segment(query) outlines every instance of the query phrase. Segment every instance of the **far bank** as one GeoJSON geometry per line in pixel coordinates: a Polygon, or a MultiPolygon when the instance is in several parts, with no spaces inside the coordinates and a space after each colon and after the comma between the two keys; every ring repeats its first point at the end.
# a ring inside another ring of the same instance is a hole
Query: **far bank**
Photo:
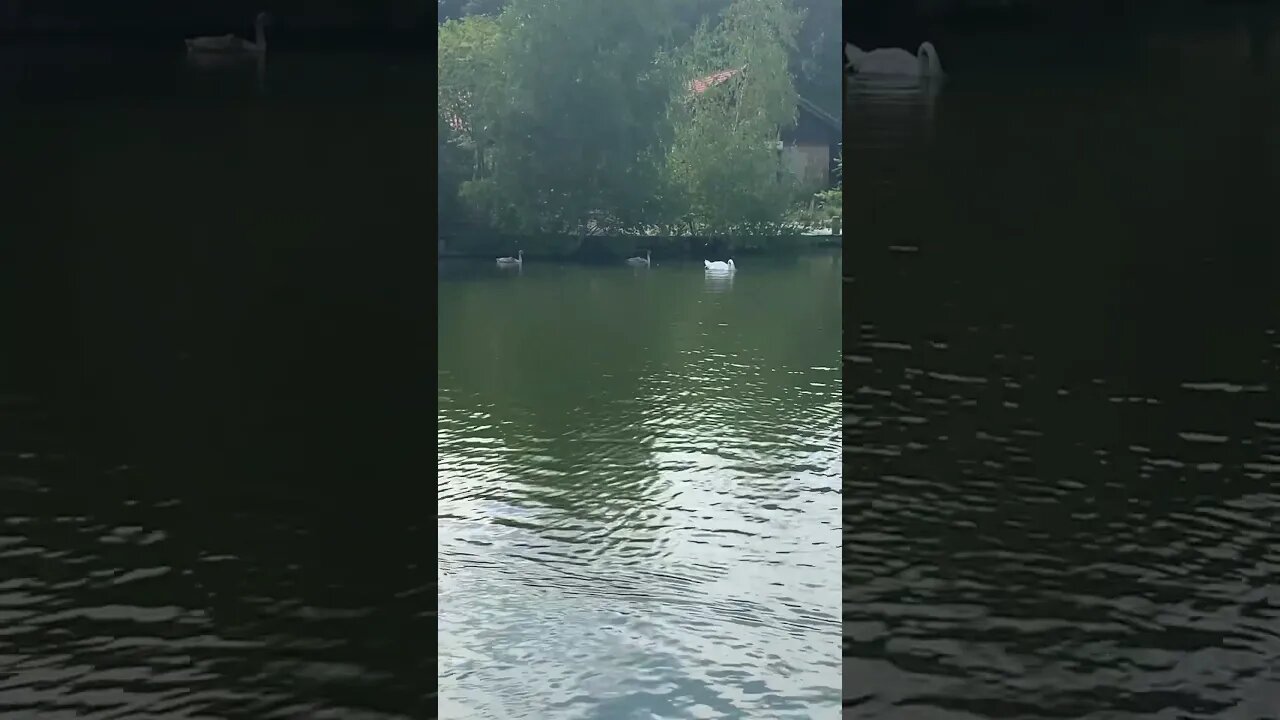
{"type": "Polygon", "coordinates": [[[513,235],[495,234],[441,234],[438,238],[438,256],[442,258],[487,258],[514,255],[523,249],[525,256],[571,261],[607,262],[650,253],[657,259],[726,257],[732,255],[788,254],[842,246],[842,234],[809,235],[801,234],[720,237],[686,236],[635,236],[513,235]]]}

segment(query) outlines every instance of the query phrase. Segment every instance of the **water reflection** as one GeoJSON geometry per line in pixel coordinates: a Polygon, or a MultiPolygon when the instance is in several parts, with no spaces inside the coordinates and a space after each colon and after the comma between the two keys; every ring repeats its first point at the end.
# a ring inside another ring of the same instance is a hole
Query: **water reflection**
{"type": "Polygon", "coordinates": [[[722,293],[729,278],[708,278],[700,264],[670,261],[641,274],[626,266],[538,268],[519,283],[489,283],[481,263],[446,273],[440,289],[439,519],[441,712],[443,717],[576,718],[655,717],[836,718],[839,675],[836,565],[839,521],[838,369],[833,360],[839,340],[839,270],[825,259],[819,264],[752,262],[752,293],[722,293]]]}
{"type": "Polygon", "coordinates": [[[267,65],[266,54],[258,53],[244,55],[188,52],[184,60],[190,68],[200,72],[208,72],[212,71],[229,73],[254,68],[255,74],[257,91],[261,94],[265,94],[267,90],[266,79],[267,65]]]}
{"type": "Polygon", "coordinates": [[[846,135],[854,148],[888,148],[912,145],[928,139],[932,136],[936,113],[937,100],[944,83],[938,79],[891,76],[854,76],[848,80],[846,99],[851,126],[846,135]]]}
{"type": "Polygon", "coordinates": [[[923,103],[931,104],[941,90],[945,81],[941,78],[934,78],[927,76],[879,75],[853,75],[848,78],[851,93],[847,100],[850,109],[857,108],[863,102],[875,101],[885,103],[898,103],[902,104],[923,103]]]}
{"type": "MultiPolygon", "coordinates": [[[[26,192],[0,194],[6,249],[0,268],[0,322],[7,334],[0,360],[0,523],[0,653],[5,667],[0,706],[11,717],[427,717],[431,709],[430,652],[404,638],[427,638],[434,591],[424,555],[428,518],[403,500],[422,463],[401,453],[420,427],[385,419],[412,416],[420,397],[406,391],[422,373],[402,367],[415,354],[403,344],[419,325],[399,322],[412,286],[391,240],[419,232],[420,158],[427,157],[419,92],[362,99],[368,86],[300,57],[272,65],[273,102],[257,102],[248,75],[198,73],[184,65],[180,51],[162,54],[34,51],[4,55],[21,69],[0,121],[8,145],[2,172],[21,178],[26,192]],[[293,102],[309,77],[327,81],[323,102],[293,102]]],[[[348,57],[348,72],[364,80],[382,73],[380,57],[348,57]]]]}
{"type": "MultiPolygon", "coordinates": [[[[1280,148],[1264,130],[1280,86],[1247,76],[1247,54],[1227,51],[1229,34],[1195,30],[1182,68],[1146,57],[1090,67],[956,69],[933,135],[894,145],[871,140],[846,198],[846,212],[860,219],[859,243],[851,246],[845,397],[847,497],[844,693],[860,718],[1037,717],[1049,712],[1078,718],[1260,718],[1274,715],[1280,606],[1278,390],[1274,375],[1280,361],[1271,290],[1278,260],[1267,229],[1274,224],[1267,197],[1280,148]]],[[[872,133],[901,127],[863,103],[845,115],[872,133]]]]}
{"type": "Polygon", "coordinates": [[[732,290],[735,276],[735,273],[724,272],[720,272],[709,270],[704,270],[704,286],[706,291],[710,293],[724,293],[732,290]]]}
{"type": "MultiPolygon", "coordinates": [[[[179,40],[175,48],[126,50],[88,47],[25,47],[0,49],[0,89],[7,90],[7,98],[33,101],[100,100],[117,103],[124,99],[149,101],[164,97],[169,104],[179,99],[213,109],[213,101],[226,102],[256,95],[255,87],[266,88],[268,79],[276,100],[349,100],[359,97],[371,105],[406,101],[428,79],[426,66],[417,58],[336,52],[312,53],[275,50],[260,59],[187,55],[179,40]],[[250,69],[257,74],[258,85],[249,79],[250,69]]],[[[418,100],[413,103],[415,113],[425,112],[425,104],[418,100]]]]}

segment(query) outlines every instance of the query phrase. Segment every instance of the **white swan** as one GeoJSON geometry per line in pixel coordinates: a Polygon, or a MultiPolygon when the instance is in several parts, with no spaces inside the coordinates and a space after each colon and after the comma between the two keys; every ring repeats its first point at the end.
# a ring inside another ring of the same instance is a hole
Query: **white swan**
{"type": "Polygon", "coordinates": [[[265,35],[265,26],[270,23],[270,16],[264,12],[259,12],[255,19],[255,41],[251,42],[231,34],[220,36],[209,36],[190,38],[185,40],[188,52],[192,53],[231,54],[241,55],[264,54],[267,47],[265,35]]]}
{"type": "Polygon", "coordinates": [[[926,41],[921,44],[916,56],[901,48],[882,48],[865,52],[849,42],[845,44],[846,67],[860,75],[887,75],[925,77],[940,77],[944,76],[936,50],[932,44],[926,41]]]}
{"type": "Polygon", "coordinates": [[[633,257],[626,260],[627,264],[634,266],[651,266],[651,255],[649,250],[646,250],[646,254],[645,257],[633,257]]]}
{"type": "Polygon", "coordinates": [[[500,257],[496,259],[496,263],[501,266],[522,266],[523,258],[523,250],[519,250],[516,257],[500,257]]]}
{"type": "Polygon", "coordinates": [[[713,262],[704,259],[704,267],[707,272],[730,273],[736,272],[736,267],[732,258],[725,262],[717,261],[713,262]]]}

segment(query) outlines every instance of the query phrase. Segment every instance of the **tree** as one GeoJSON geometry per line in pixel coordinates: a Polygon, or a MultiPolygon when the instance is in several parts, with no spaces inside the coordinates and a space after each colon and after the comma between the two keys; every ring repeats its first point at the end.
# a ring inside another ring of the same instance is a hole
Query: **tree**
{"type": "Polygon", "coordinates": [[[486,16],[473,16],[444,23],[438,29],[438,137],[442,139],[438,169],[440,214],[443,220],[454,220],[462,213],[457,200],[465,184],[480,179],[484,174],[488,159],[486,153],[493,141],[495,125],[504,105],[501,93],[504,72],[500,51],[502,39],[498,22],[486,16]]]}
{"type": "Polygon", "coordinates": [[[498,15],[506,4],[506,0],[438,0],[438,23],[443,23],[452,19],[459,19],[467,16],[480,15],[498,15]]]}
{"type": "Polygon", "coordinates": [[[796,96],[787,64],[801,18],[785,0],[735,0],[714,27],[704,22],[675,63],[686,79],[703,78],[729,69],[731,77],[702,90],[689,84],[679,89],[680,99],[672,105],[673,138],[666,156],[667,196],[684,198],[683,217],[700,233],[732,232],[779,221],[796,193],[791,178],[781,171],[777,147],[779,128],[795,124],[796,96]]]}
{"type": "Polygon", "coordinates": [[[804,19],[797,36],[796,46],[791,58],[791,67],[798,93],[833,115],[840,115],[843,101],[842,87],[843,75],[842,4],[834,0],[798,0],[798,4],[804,13],[804,19]]]}
{"type": "Polygon", "coordinates": [[[504,104],[494,138],[496,163],[476,198],[500,205],[517,228],[564,232],[581,231],[590,219],[608,229],[634,224],[659,170],[653,152],[661,128],[670,81],[663,73],[669,68],[654,61],[670,49],[675,21],[672,9],[683,0],[512,0],[498,19],[504,37],[504,104]]]}
{"type": "Polygon", "coordinates": [[[775,147],[779,128],[795,121],[796,94],[789,71],[802,18],[788,0],[511,0],[472,3],[466,7],[502,8],[495,16],[472,15],[442,23],[439,33],[439,132],[450,141],[441,151],[441,187],[487,223],[511,232],[557,233],[631,232],[680,220],[709,232],[779,221],[791,194],[789,179],[781,174],[775,147]],[[730,67],[742,69],[730,82],[704,93],[689,93],[689,80],[730,67]]]}

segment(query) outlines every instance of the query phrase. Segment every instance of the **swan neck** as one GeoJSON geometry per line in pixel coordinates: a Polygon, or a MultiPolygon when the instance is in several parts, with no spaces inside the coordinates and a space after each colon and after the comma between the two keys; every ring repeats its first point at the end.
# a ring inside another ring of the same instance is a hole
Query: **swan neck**
{"type": "Polygon", "coordinates": [[[260,49],[265,49],[266,45],[265,30],[265,20],[260,14],[255,20],[255,44],[260,49]]]}
{"type": "Polygon", "coordinates": [[[922,74],[937,75],[941,74],[941,67],[935,51],[931,43],[925,42],[921,44],[918,53],[920,60],[922,70],[922,74]]]}

